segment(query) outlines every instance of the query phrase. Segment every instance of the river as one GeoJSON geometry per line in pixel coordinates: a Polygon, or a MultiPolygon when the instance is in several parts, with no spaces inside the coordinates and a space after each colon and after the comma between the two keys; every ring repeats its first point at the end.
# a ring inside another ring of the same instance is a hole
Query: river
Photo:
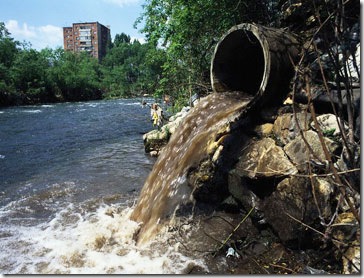
{"type": "Polygon", "coordinates": [[[141,107],[141,99],[132,99],[15,107],[0,109],[0,274],[106,274],[117,273],[132,274],[183,273],[187,265],[191,264],[190,259],[168,247],[157,244],[143,247],[136,246],[133,237],[139,226],[129,218],[143,184],[153,166],[155,160],[144,153],[142,134],[152,129],[149,119],[149,109],[141,107]]]}

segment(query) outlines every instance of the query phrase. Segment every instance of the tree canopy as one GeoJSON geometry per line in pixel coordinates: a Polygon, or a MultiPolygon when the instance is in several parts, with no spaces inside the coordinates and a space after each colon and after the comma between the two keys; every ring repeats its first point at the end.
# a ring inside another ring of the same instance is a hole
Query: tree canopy
{"type": "Polygon", "coordinates": [[[131,41],[130,36],[124,33],[116,35],[114,42],[110,47],[101,64],[86,53],[72,53],[59,48],[54,50],[47,48],[40,51],[34,50],[27,44],[22,44],[12,38],[4,23],[0,23],[0,106],[42,103],[47,102],[76,101],[91,100],[105,98],[118,98],[138,96],[146,94],[153,94],[160,78],[164,61],[163,51],[149,43],[141,44],[138,40],[131,41]]]}
{"type": "Polygon", "coordinates": [[[210,81],[209,70],[211,58],[215,45],[224,33],[233,26],[242,23],[254,23],[279,28],[286,28],[298,34],[303,39],[308,41],[314,36],[322,42],[328,42],[326,48],[336,44],[345,44],[348,40],[343,33],[360,20],[360,9],[359,2],[354,0],[343,1],[339,0],[322,0],[308,1],[296,0],[292,1],[280,0],[222,0],[218,1],[210,0],[147,0],[144,6],[144,12],[135,23],[135,27],[142,24],[141,30],[146,36],[147,40],[165,51],[166,60],[163,66],[163,76],[159,81],[157,94],[172,94],[177,98],[187,98],[193,92],[202,92],[210,90],[210,81]]]}
{"type": "Polygon", "coordinates": [[[324,0],[307,1],[265,0],[146,0],[143,6],[143,12],[134,24],[146,37],[148,43],[140,43],[124,33],[117,34],[108,48],[108,52],[100,64],[87,55],[66,53],[61,49],[36,51],[27,45],[14,40],[6,29],[5,24],[0,22],[0,105],[8,105],[50,101],[70,101],[100,98],[131,97],[147,94],[159,97],[167,94],[181,104],[186,104],[191,95],[197,93],[203,94],[211,91],[210,78],[210,63],[214,48],[219,39],[233,26],[244,22],[260,24],[280,28],[286,28],[300,35],[301,39],[320,41],[317,46],[322,53],[329,53],[334,45],[340,45],[341,49],[350,43],[350,31],[356,23],[359,27],[360,6],[358,1],[324,0]]]}

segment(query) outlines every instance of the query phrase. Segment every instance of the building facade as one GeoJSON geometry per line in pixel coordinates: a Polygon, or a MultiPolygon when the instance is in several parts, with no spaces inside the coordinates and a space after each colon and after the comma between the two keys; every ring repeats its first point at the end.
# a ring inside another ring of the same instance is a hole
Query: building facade
{"type": "Polygon", "coordinates": [[[98,22],[86,22],[84,23],[73,23],[71,27],[63,27],[64,45],[64,49],[68,51],[76,52],[80,52],[85,51],[100,61],[106,55],[106,51],[110,38],[110,29],[103,25],[98,22]]]}

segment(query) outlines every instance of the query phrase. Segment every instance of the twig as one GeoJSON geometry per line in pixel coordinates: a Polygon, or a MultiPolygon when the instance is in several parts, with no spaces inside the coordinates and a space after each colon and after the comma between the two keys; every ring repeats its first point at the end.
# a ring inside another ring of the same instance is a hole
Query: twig
{"type": "Polygon", "coordinates": [[[232,236],[241,225],[249,216],[255,208],[255,207],[256,206],[252,207],[248,213],[239,223],[230,234],[220,246],[217,250],[216,253],[217,254],[226,244],[230,239],[232,236]]]}
{"type": "Polygon", "coordinates": [[[340,178],[337,174],[337,170],[334,166],[334,164],[332,160],[332,158],[329,152],[323,136],[322,131],[318,122],[313,104],[311,100],[311,90],[308,79],[308,78],[307,74],[305,77],[307,89],[307,96],[309,97],[308,102],[309,100],[309,108],[314,122],[315,128],[318,134],[322,149],[323,149],[325,156],[326,159],[329,163],[330,168],[332,172],[334,175],[334,179],[338,185],[338,187],[341,193],[344,197],[349,206],[351,211],[359,223],[360,223],[360,218],[357,211],[349,198],[347,197],[344,186],[340,178]]]}
{"type": "Polygon", "coordinates": [[[262,269],[268,274],[271,274],[268,270],[259,264],[254,258],[250,257],[248,257],[250,261],[251,260],[262,269]]]}
{"type": "MultiPolygon", "coordinates": [[[[291,174],[273,170],[269,172],[267,171],[263,172],[261,171],[257,171],[246,169],[244,169],[244,171],[249,172],[254,172],[254,173],[263,175],[276,174],[280,176],[285,176],[290,175],[288,176],[303,177],[307,178],[314,177],[329,177],[334,175],[333,173],[321,174],[291,174]]],[[[337,172],[338,175],[343,175],[349,173],[361,171],[361,169],[359,168],[355,168],[353,169],[342,171],[337,172]]]]}
{"type": "Polygon", "coordinates": [[[285,270],[290,271],[292,274],[295,273],[297,272],[289,268],[283,266],[270,263],[269,264],[270,266],[278,268],[281,268],[285,270]]]}
{"type": "MultiPolygon", "coordinates": [[[[308,225],[297,219],[291,215],[289,213],[285,212],[286,215],[295,221],[315,232],[319,234],[325,238],[327,238],[327,236],[323,233],[308,225]]],[[[338,240],[331,238],[330,239],[331,241],[343,246],[346,246],[346,244],[338,240]]]]}
{"type": "Polygon", "coordinates": [[[204,220],[205,221],[210,220],[208,219],[215,218],[213,217],[219,218],[226,222],[227,223],[231,226],[234,227],[234,225],[224,218],[218,215],[213,215],[209,217],[204,220]]]}

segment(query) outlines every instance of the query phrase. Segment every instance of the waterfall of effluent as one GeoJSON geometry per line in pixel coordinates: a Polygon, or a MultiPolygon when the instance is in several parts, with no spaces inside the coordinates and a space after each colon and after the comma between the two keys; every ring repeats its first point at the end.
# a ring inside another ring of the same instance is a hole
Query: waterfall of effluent
{"type": "Polygon", "coordinates": [[[214,154],[216,143],[222,132],[228,132],[231,123],[235,121],[252,99],[252,96],[244,94],[241,92],[226,92],[222,93],[213,93],[201,99],[195,107],[194,106],[171,137],[168,143],[161,152],[154,166],[143,187],[136,205],[131,215],[131,219],[141,224],[137,239],[139,245],[147,242],[155,236],[158,231],[160,225],[174,213],[180,204],[185,203],[192,200],[193,185],[189,185],[187,181],[187,174],[192,167],[198,167],[199,163],[208,157],[214,154]]]}

